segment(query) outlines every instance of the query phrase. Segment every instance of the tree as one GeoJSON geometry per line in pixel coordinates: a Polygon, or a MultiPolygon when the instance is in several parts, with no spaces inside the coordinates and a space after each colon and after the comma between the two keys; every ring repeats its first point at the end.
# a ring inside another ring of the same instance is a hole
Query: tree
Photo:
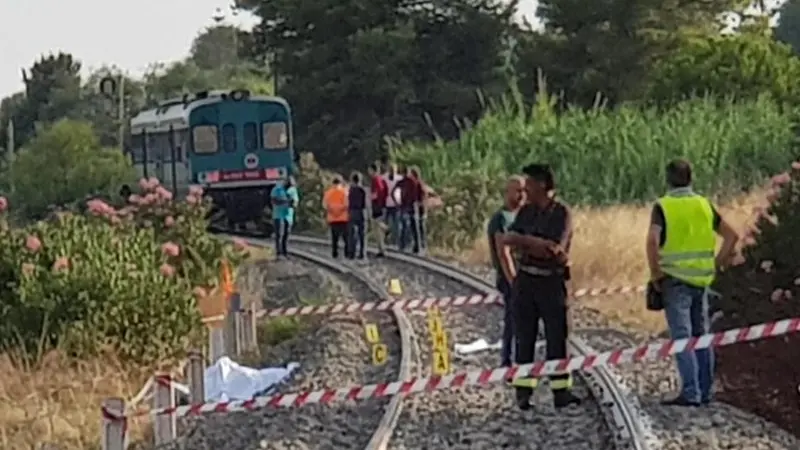
{"type": "Polygon", "coordinates": [[[796,83],[800,76],[800,60],[788,45],[777,42],[766,36],[747,33],[724,36],[694,37],[684,38],[676,51],[657,62],[649,78],[648,99],[657,103],[666,104],[681,100],[691,95],[714,94],[718,96],[731,96],[737,99],[751,99],[763,94],[770,94],[777,100],[797,104],[800,100],[800,86],[796,83]]]}
{"type": "Polygon", "coordinates": [[[779,20],[777,25],[774,30],[774,37],[779,41],[790,45],[796,53],[800,53],[800,0],[786,0],[779,9],[779,20]]]}
{"type": "Polygon", "coordinates": [[[114,194],[124,182],[129,182],[133,177],[132,169],[128,161],[121,152],[115,149],[102,149],[89,123],[63,119],[43,131],[16,154],[10,165],[8,176],[10,182],[12,202],[28,214],[35,217],[45,213],[50,205],[62,205],[83,199],[86,195],[114,194]]]}
{"type": "Polygon", "coordinates": [[[25,102],[21,105],[18,115],[20,124],[16,138],[18,145],[22,145],[34,136],[37,124],[45,126],[69,115],[80,102],[81,79],[80,74],[81,64],[68,53],[60,52],[56,55],[50,55],[39,58],[28,71],[23,70],[23,79],[25,86],[25,102]]]}
{"type": "Polygon", "coordinates": [[[246,0],[240,5],[263,19],[253,32],[250,59],[257,62],[275,60],[280,78],[279,92],[294,106],[298,146],[313,153],[323,167],[361,168],[385,152],[383,139],[387,134],[415,138],[433,137],[425,118],[425,113],[447,138],[456,134],[453,118],[478,117],[482,107],[477,91],[497,89],[499,53],[510,25],[515,3],[508,7],[497,1],[473,0],[392,0],[299,2],[288,0],[246,0]]]}
{"type": "Polygon", "coordinates": [[[537,87],[537,71],[543,70],[550,87],[564,94],[566,101],[587,106],[594,104],[599,93],[612,104],[641,98],[644,87],[642,83],[654,62],[671,52],[675,47],[675,42],[685,33],[706,35],[718,33],[723,28],[718,18],[725,11],[738,10],[744,6],[742,0],[710,0],[702,2],[689,2],[678,0],[606,0],[591,2],[576,0],[540,0],[537,13],[545,26],[544,32],[525,32],[520,42],[520,78],[524,93],[533,96],[537,87]]]}
{"type": "Polygon", "coordinates": [[[233,66],[239,63],[239,59],[238,55],[239,49],[239,34],[242,32],[237,28],[230,25],[217,25],[212,27],[207,28],[196,37],[193,42],[190,53],[190,58],[198,68],[205,70],[215,70],[227,66],[233,66]]]}

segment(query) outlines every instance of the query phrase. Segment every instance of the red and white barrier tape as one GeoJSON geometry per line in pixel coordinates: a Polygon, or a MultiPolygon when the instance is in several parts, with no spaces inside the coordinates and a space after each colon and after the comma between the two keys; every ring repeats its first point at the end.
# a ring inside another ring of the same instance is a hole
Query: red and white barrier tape
{"type": "MultiPolygon", "coordinates": [[[[492,384],[515,378],[538,377],[579,370],[583,371],[600,366],[614,366],[625,363],[666,358],[679,352],[730,345],[735,343],[751,341],[800,331],[800,317],[694,337],[670,341],[658,341],[631,348],[557,360],[542,361],[510,368],[498,368],[472,371],[443,376],[420,377],[402,381],[305,392],[271,395],[240,401],[218,402],[153,410],[152,415],[173,414],[179,417],[218,412],[248,411],[266,407],[295,407],[311,404],[327,404],[344,400],[360,400],[398,395],[403,395],[447,389],[492,384]]],[[[124,416],[116,419],[124,421],[124,416]]]]}
{"type": "MultiPolygon", "coordinates": [[[[395,308],[406,310],[423,309],[434,307],[444,308],[449,307],[482,305],[491,304],[503,304],[503,299],[499,293],[485,295],[455,296],[403,299],[378,302],[353,302],[278,308],[258,311],[257,318],[266,317],[309,315],[323,315],[339,313],[351,313],[381,311],[389,311],[395,308]]],[[[619,287],[589,288],[578,289],[571,294],[571,298],[591,297],[595,296],[644,292],[644,287],[621,286],[619,287]]]]}

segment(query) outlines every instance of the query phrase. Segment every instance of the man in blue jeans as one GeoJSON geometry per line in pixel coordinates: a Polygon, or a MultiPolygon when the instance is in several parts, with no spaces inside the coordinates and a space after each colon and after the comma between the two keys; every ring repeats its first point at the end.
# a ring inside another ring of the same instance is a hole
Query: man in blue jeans
{"type": "MultiPolygon", "coordinates": [[[[662,293],[666,319],[672,339],[680,339],[707,334],[710,330],[708,288],[714,280],[716,269],[721,269],[728,265],[733,255],[738,236],[736,232],[720,215],[708,199],[693,192],[691,186],[692,176],[690,162],[678,159],[669,163],[666,168],[666,176],[670,191],[653,206],[646,246],[647,255],[653,286],[662,293]],[[716,233],[724,239],[719,253],[715,256],[716,233]]],[[[711,403],[713,394],[714,362],[712,349],[704,349],[691,352],[683,352],[675,356],[682,385],[681,392],[674,398],[664,401],[664,405],[695,406],[711,403]]]]}
{"type": "Polygon", "coordinates": [[[295,214],[295,210],[299,202],[299,194],[294,181],[293,177],[289,176],[282,183],[278,183],[271,191],[272,215],[274,225],[276,257],[288,257],[288,239],[293,223],[295,214]]]}
{"type": "Polygon", "coordinates": [[[504,206],[493,215],[489,221],[487,229],[487,235],[492,263],[496,273],[496,288],[503,294],[504,304],[504,325],[501,346],[501,366],[510,368],[512,360],[512,350],[514,338],[512,299],[512,291],[511,287],[516,276],[516,265],[512,256],[510,247],[503,244],[501,238],[509,229],[516,217],[517,212],[523,203],[525,198],[524,179],[519,176],[512,176],[507,182],[505,191],[504,206]]]}

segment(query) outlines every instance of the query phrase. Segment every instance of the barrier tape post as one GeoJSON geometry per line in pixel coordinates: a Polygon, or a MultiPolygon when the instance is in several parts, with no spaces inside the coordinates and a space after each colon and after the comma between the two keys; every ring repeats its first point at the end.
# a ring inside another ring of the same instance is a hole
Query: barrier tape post
{"type": "Polygon", "coordinates": [[[254,351],[258,351],[257,338],[256,302],[251,302],[242,314],[242,324],[241,335],[242,349],[247,352],[254,351]]]}
{"type": "Polygon", "coordinates": [[[213,365],[218,359],[225,355],[225,329],[219,326],[216,326],[208,328],[208,340],[209,338],[208,347],[208,362],[213,365]]]}
{"type": "Polygon", "coordinates": [[[226,356],[233,357],[240,354],[239,352],[240,346],[238,341],[240,320],[239,318],[240,310],[240,297],[236,295],[228,297],[228,304],[227,313],[225,321],[224,346],[226,356]]]}
{"type": "MultiPolygon", "coordinates": [[[[170,373],[160,373],[155,376],[153,403],[153,409],[156,410],[175,407],[175,397],[173,389],[172,379],[170,373]]],[[[160,415],[155,417],[153,423],[154,443],[156,446],[170,442],[176,438],[176,415],[160,415]]]]}
{"type": "Polygon", "coordinates": [[[104,400],[102,404],[102,435],[101,450],[125,450],[126,428],[125,411],[125,400],[117,397],[111,397],[104,400]]]}
{"type": "Polygon", "coordinates": [[[202,351],[194,350],[189,353],[189,363],[187,366],[187,379],[189,380],[190,398],[190,404],[201,404],[205,401],[204,382],[204,378],[205,366],[202,351]]]}

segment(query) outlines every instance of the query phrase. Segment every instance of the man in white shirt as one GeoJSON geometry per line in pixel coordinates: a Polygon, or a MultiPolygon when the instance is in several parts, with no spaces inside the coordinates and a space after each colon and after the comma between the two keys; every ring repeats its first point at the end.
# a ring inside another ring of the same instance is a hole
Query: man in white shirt
{"type": "Polygon", "coordinates": [[[385,218],[389,233],[389,244],[399,245],[399,241],[401,233],[400,226],[399,206],[401,202],[399,190],[394,189],[397,184],[403,177],[398,172],[397,164],[391,164],[383,177],[386,182],[388,195],[386,202],[386,211],[385,218]]]}

